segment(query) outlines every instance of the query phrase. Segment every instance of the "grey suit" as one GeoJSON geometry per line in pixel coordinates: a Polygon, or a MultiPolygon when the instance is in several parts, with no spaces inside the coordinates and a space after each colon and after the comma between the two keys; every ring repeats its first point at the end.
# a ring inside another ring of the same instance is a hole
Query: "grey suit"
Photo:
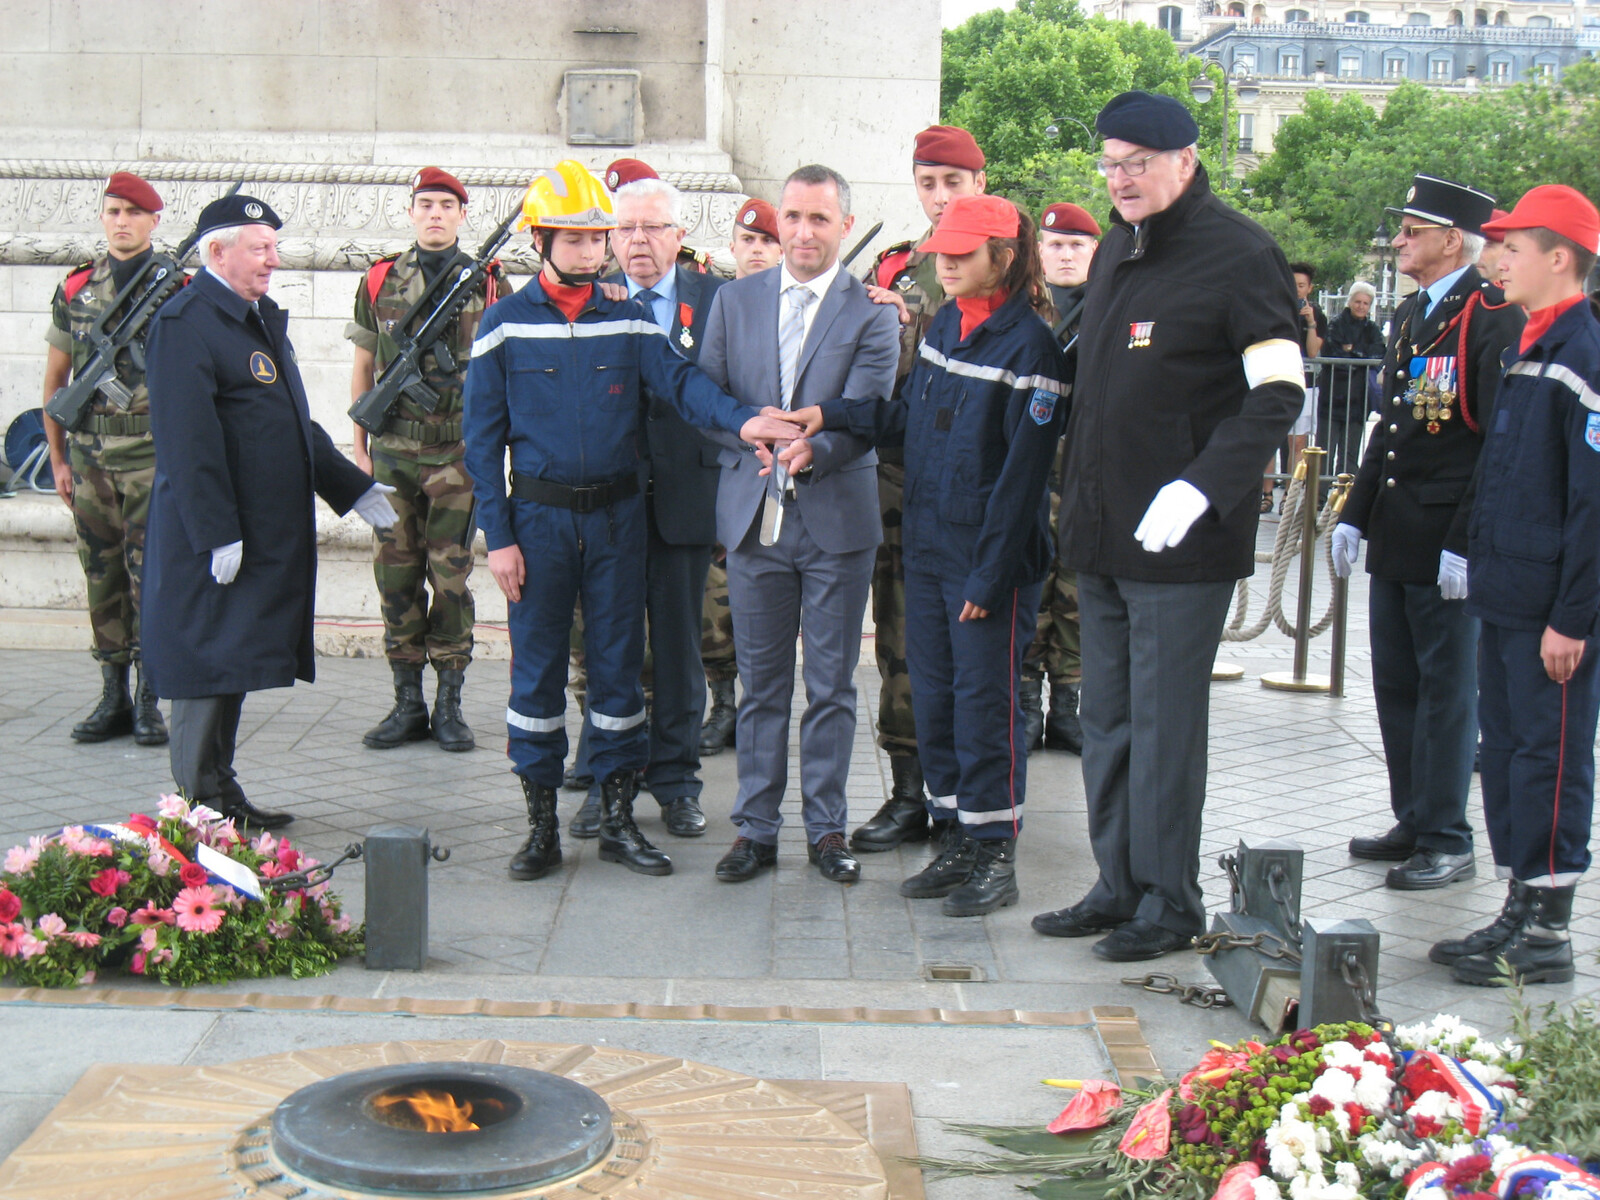
{"type": "MultiPolygon", "coordinates": [[[[754,454],[723,437],[717,511],[719,540],[728,548],[729,595],[743,696],[739,708],[736,740],[740,783],[733,819],[741,835],[764,844],[776,844],[787,777],[788,748],[797,636],[804,628],[807,705],[800,732],[802,811],[809,843],[846,828],[845,784],[856,725],[856,692],[853,681],[872,566],[882,532],[877,499],[876,455],[864,440],[830,431],[811,439],[813,469],[798,479],[777,545],[761,546],[758,533],[766,483],[754,454]]],[[[791,407],[798,408],[841,397],[887,399],[892,392],[898,359],[898,310],[870,302],[862,283],[840,270],[822,299],[800,353],[791,407]]],[[[698,365],[720,386],[753,409],[781,405],[777,348],[780,268],[774,268],[721,287],[713,301],[698,365]]]]}

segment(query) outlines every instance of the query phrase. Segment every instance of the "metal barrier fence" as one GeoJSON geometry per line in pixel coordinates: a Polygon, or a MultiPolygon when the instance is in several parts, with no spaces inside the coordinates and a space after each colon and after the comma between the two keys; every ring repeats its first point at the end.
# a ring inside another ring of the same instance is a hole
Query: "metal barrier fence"
{"type": "MultiPolygon", "coordinates": [[[[1376,410],[1380,399],[1377,378],[1383,359],[1320,356],[1306,359],[1307,387],[1307,406],[1301,418],[1311,417],[1309,428],[1300,430],[1314,444],[1323,448],[1329,453],[1322,474],[1325,482],[1342,473],[1355,474],[1358,468],[1369,414],[1376,410]]],[[[1281,484],[1287,482],[1295,464],[1289,464],[1286,471],[1267,470],[1263,476],[1281,484]]]]}

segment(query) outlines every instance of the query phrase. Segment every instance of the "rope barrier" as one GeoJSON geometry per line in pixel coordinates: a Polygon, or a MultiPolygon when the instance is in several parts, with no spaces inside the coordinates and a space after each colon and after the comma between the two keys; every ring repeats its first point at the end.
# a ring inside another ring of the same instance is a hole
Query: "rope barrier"
{"type": "MultiPolygon", "coordinates": [[[[1222,634],[1222,642],[1245,642],[1261,636],[1271,624],[1292,639],[1297,631],[1282,610],[1283,591],[1290,565],[1300,552],[1306,486],[1303,472],[1297,471],[1287,487],[1270,560],[1272,565],[1266,606],[1259,620],[1247,630],[1244,625],[1249,613],[1250,579],[1239,580],[1233,616],[1222,634]]],[[[1331,581],[1335,577],[1328,534],[1338,521],[1343,495],[1340,486],[1333,486],[1317,519],[1316,532],[1331,581]]],[[[1331,598],[1322,618],[1307,631],[1307,638],[1319,636],[1328,629],[1335,616],[1335,601],[1331,598]]]]}

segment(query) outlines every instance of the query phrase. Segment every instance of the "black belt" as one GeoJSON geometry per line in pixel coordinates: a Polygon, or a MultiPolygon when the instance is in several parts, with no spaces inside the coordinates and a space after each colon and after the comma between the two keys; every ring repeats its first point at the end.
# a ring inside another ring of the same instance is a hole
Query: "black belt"
{"type": "Polygon", "coordinates": [[[596,484],[580,486],[569,486],[527,476],[512,472],[511,493],[513,497],[583,513],[593,512],[610,506],[618,501],[639,494],[639,483],[637,473],[630,473],[596,484]]]}
{"type": "Polygon", "coordinates": [[[460,419],[437,423],[425,423],[392,417],[384,426],[383,433],[413,440],[426,445],[434,445],[457,442],[462,439],[462,423],[460,419]]]}
{"type": "Polygon", "coordinates": [[[112,414],[90,416],[84,424],[82,432],[107,436],[142,436],[150,432],[150,418],[145,414],[112,414]]]}

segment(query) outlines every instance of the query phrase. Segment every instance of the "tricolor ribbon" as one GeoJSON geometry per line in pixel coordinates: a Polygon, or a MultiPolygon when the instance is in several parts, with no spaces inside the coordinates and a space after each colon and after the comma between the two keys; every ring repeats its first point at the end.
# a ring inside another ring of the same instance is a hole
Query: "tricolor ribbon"
{"type": "Polygon", "coordinates": [[[1445,1192],[1445,1177],[1447,1169],[1443,1163],[1429,1162],[1414,1168],[1406,1173],[1403,1182],[1405,1189],[1402,1200],[1419,1200],[1433,1191],[1445,1192]]]}
{"type": "Polygon", "coordinates": [[[1520,1191],[1533,1190],[1533,1185],[1538,1184],[1541,1191],[1547,1191],[1550,1184],[1559,1183],[1568,1195],[1584,1196],[1600,1200],[1600,1179],[1566,1160],[1547,1154],[1534,1154],[1513,1163],[1500,1173],[1495,1182],[1496,1195],[1507,1199],[1520,1191]]]}
{"type": "Polygon", "coordinates": [[[1431,1072],[1443,1082],[1443,1090],[1461,1106],[1463,1114],[1462,1124],[1468,1135],[1477,1136],[1501,1120],[1503,1105],[1455,1059],[1430,1050],[1420,1050],[1404,1055],[1406,1065],[1402,1082],[1413,1096],[1434,1088],[1422,1085],[1422,1078],[1431,1072]]]}

